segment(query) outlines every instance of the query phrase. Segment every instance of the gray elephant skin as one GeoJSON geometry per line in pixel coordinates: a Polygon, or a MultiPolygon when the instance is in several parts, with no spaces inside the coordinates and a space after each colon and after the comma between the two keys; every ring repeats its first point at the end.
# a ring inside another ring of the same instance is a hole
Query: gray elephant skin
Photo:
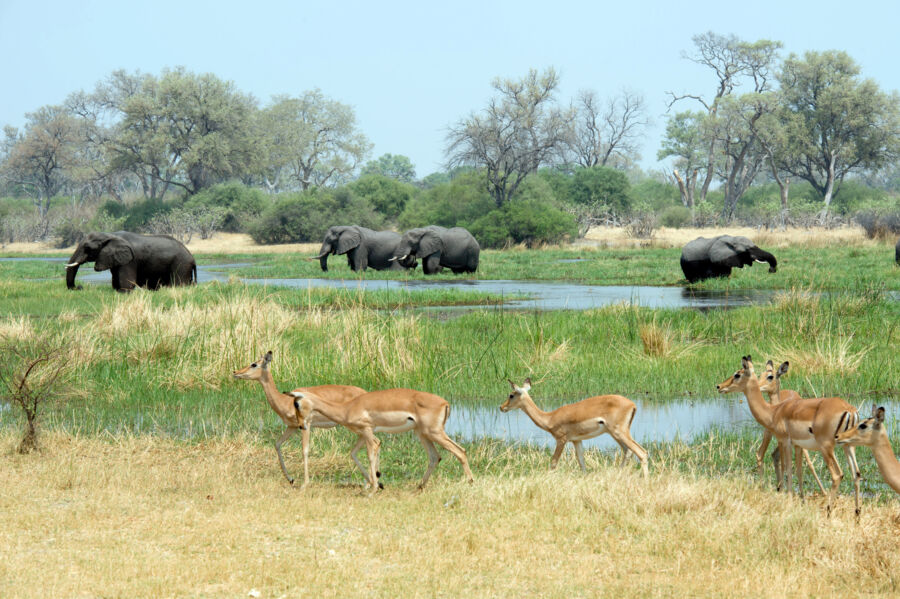
{"type": "Polygon", "coordinates": [[[900,265],[900,240],[898,240],[898,241],[895,248],[895,260],[898,265],[900,265]]]}
{"type": "Polygon", "coordinates": [[[330,254],[347,255],[348,265],[353,271],[364,271],[368,268],[373,268],[377,270],[413,268],[417,265],[415,258],[410,258],[403,261],[391,261],[392,257],[401,237],[398,233],[391,231],[384,231],[378,232],[361,226],[332,226],[327,230],[318,257],[322,271],[328,271],[327,261],[330,254]]]}
{"type": "Polygon", "coordinates": [[[111,270],[112,286],[119,292],[131,291],[136,285],[154,290],[162,286],[192,284],[196,282],[197,272],[196,262],[188,249],[178,240],[166,235],[143,235],[125,231],[118,231],[114,233],[95,232],[89,234],[76,248],[67,265],[66,280],[68,289],[81,289],[75,286],[75,279],[79,266],[87,262],[94,262],[95,271],[111,270]]]}
{"type": "Polygon", "coordinates": [[[766,262],[770,265],[769,272],[776,273],[777,261],[772,254],[759,248],[748,238],[741,236],[722,235],[712,238],[699,237],[684,246],[681,257],[681,268],[687,280],[692,283],[714,277],[726,277],[730,276],[732,268],[741,268],[746,265],[751,266],[755,262],[766,262]]]}
{"type": "Polygon", "coordinates": [[[440,272],[444,266],[456,273],[475,272],[478,266],[480,251],[480,246],[468,230],[462,227],[446,228],[438,226],[430,226],[406,231],[394,252],[393,260],[404,260],[413,257],[422,260],[423,270],[426,275],[440,272]]]}

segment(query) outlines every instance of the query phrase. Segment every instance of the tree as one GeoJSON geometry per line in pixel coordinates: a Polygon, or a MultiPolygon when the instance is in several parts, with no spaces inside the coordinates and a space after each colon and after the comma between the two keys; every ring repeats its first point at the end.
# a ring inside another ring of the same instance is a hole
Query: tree
{"type": "Polygon", "coordinates": [[[900,151],[900,111],[897,92],[883,93],[873,80],[859,78],[860,68],[846,53],[838,51],[805,52],[803,59],[793,53],[785,60],[779,78],[783,103],[781,115],[784,122],[788,148],[781,166],[790,173],[810,183],[823,197],[824,205],[819,217],[823,222],[826,217],[832,200],[845,176],[854,171],[879,168],[896,160],[900,151]]]}
{"type": "Polygon", "coordinates": [[[521,80],[495,79],[491,84],[498,94],[481,113],[474,113],[449,128],[447,152],[450,167],[467,165],[485,169],[487,187],[498,209],[506,204],[529,174],[536,172],[539,167],[552,164],[561,151],[567,139],[568,123],[572,117],[571,111],[559,109],[553,96],[560,80],[553,67],[540,74],[534,68],[521,80]]]}
{"type": "Polygon", "coordinates": [[[738,107],[732,104],[730,114],[718,115],[724,98],[731,95],[738,86],[749,81],[753,86],[753,93],[764,93],[769,87],[769,73],[782,43],[765,40],[746,42],[733,35],[724,36],[708,32],[691,38],[696,48],[694,54],[686,57],[693,62],[710,68],[716,75],[717,83],[713,97],[707,101],[703,96],[689,94],[678,96],[671,93],[670,107],[681,99],[692,99],[704,106],[704,123],[699,129],[705,145],[705,174],[700,190],[699,201],[704,202],[717,167],[726,183],[726,194],[731,193],[724,205],[723,216],[729,216],[740,195],[745,179],[753,169],[753,161],[747,162],[752,156],[754,142],[752,134],[743,134],[738,138],[731,137],[743,119],[737,114],[747,108],[747,100],[740,102],[738,107]],[[719,149],[727,139],[729,147],[724,149],[726,157],[724,166],[719,162],[719,149]]]}
{"type": "Polygon", "coordinates": [[[629,211],[629,193],[630,185],[627,177],[623,172],[609,167],[595,166],[588,168],[579,168],[574,172],[571,190],[571,198],[574,203],[592,207],[602,206],[621,216],[629,211]]]}
{"type": "Polygon", "coordinates": [[[351,107],[328,98],[318,89],[305,92],[300,98],[274,96],[272,105],[263,110],[260,120],[260,130],[264,140],[264,149],[268,158],[265,175],[268,186],[273,189],[291,182],[302,191],[312,186],[338,185],[346,181],[370,152],[371,144],[361,132],[357,131],[354,111],[351,107]]]}
{"type": "Polygon", "coordinates": [[[703,128],[705,124],[705,113],[694,111],[683,111],[670,117],[666,126],[666,131],[662,146],[657,155],[659,160],[672,156],[676,157],[675,164],[672,174],[678,186],[683,205],[689,209],[693,220],[696,201],[696,186],[699,174],[707,160],[703,128]]]}
{"type": "Polygon", "coordinates": [[[373,174],[380,175],[406,183],[412,183],[416,178],[415,168],[409,158],[403,155],[394,155],[387,153],[374,160],[367,162],[361,172],[362,175],[373,174]]]}
{"type": "Polygon", "coordinates": [[[623,167],[635,161],[638,157],[639,140],[644,128],[648,123],[644,98],[639,94],[629,91],[623,91],[618,95],[602,102],[593,90],[583,90],[578,94],[573,107],[575,118],[569,138],[566,144],[567,154],[571,161],[583,167],[604,166],[623,167]]]}
{"type": "Polygon", "coordinates": [[[387,176],[378,174],[365,174],[347,186],[358,196],[366,199],[374,206],[377,211],[392,220],[396,219],[404,209],[407,204],[416,194],[417,188],[409,183],[405,183],[387,176]]]}
{"type": "Polygon", "coordinates": [[[22,133],[11,127],[5,127],[5,160],[2,166],[2,175],[11,183],[21,186],[31,193],[42,223],[46,224],[50,201],[67,183],[69,173],[74,165],[74,144],[76,136],[76,124],[74,118],[62,106],[45,106],[32,113],[25,114],[28,120],[22,133]]]}

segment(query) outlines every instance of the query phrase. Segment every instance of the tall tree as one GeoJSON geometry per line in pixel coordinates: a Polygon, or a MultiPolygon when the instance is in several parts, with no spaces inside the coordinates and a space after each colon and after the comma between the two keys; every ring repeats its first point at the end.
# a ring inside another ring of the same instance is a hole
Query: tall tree
{"type": "Polygon", "coordinates": [[[487,188],[498,208],[506,204],[528,175],[537,171],[539,167],[553,164],[567,140],[568,124],[572,117],[571,111],[561,109],[556,102],[554,94],[559,83],[559,76],[552,67],[541,73],[533,69],[523,78],[518,80],[496,78],[491,84],[497,94],[480,113],[473,113],[449,128],[447,154],[450,167],[467,165],[485,169],[487,188]]]}
{"type": "MultiPolygon", "coordinates": [[[[724,98],[731,96],[738,87],[749,82],[752,86],[754,93],[762,93],[769,88],[769,74],[782,43],[765,40],[746,42],[733,35],[725,36],[709,32],[692,37],[696,50],[685,58],[713,70],[717,81],[712,98],[694,94],[676,95],[671,93],[670,107],[679,100],[693,99],[702,105],[708,121],[703,128],[705,132],[705,172],[698,201],[704,201],[718,166],[721,174],[720,152],[724,141],[738,123],[733,120],[734,110],[725,118],[719,118],[719,112],[724,98]],[[723,133],[721,129],[730,130],[723,133]]],[[[748,169],[746,161],[752,149],[753,139],[747,138],[736,148],[733,144],[725,150],[728,166],[723,178],[727,185],[730,179],[735,179],[732,192],[739,192],[741,185],[738,181],[748,169]]],[[[723,216],[734,211],[727,201],[723,216]]],[[[736,203],[737,199],[732,197],[730,201],[736,203]]]]}
{"type": "Polygon", "coordinates": [[[667,122],[665,136],[657,156],[659,160],[669,157],[676,157],[672,174],[678,186],[683,205],[690,210],[693,222],[696,203],[696,186],[699,174],[707,162],[704,126],[706,113],[694,111],[684,111],[672,115],[667,122]]]}
{"type": "Polygon", "coordinates": [[[387,153],[374,160],[367,162],[361,171],[361,175],[372,174],[380,175],[407,183],[412,183],[416,178],[415,167],[407,156],[401,155],[394,155],[387,153]]]}
{"type": "Polygon", "coordinates": [[[47,217],[51,199],[66,186],[74,161],[74,146],[77,125],[74,118],[61,106],[44,106],[34,112],[26,114],[27,122],[22,133],[11,127],[5,127],[5,160],[2,166],[2,174],[7,181],[25,189],[30,193],[46,233],[47,217]]]}
{"type": "Polygon", "coordinates": [[[859,66],[846,53],[838,51],[806,52],[802,58],[793,53],[785,60],[779,78],[784,106],[781,115],[785,123],[788,149],[782,165],[785,170],[810,183],[823,197],[824,203],[820,218],[824,223],[833,197],[846,175],[855,170],[876,169],[892,162],[900,155],[900,100],[896,92],[884,93],[872,79],[861,79],[859,66]]]}
{"type": "Polygon", "coordinates": [[[326,97],[319,89],[305,92],[301,97],[276,96],[261,118],[261,126],[266,138],[265,146],[269,157],[266,176],[270,186],[275,181],[287,179],[303,190],[313,186],[337,185],[347,181],[371,150],[371,144],[363,133],[358,131],[354,111],[351,107],[326,97]]]}
{"type": "Polygon", "coordinates": [[[567,160],[587,168],[597,166],[624,167],[638,159],[640,139],[644,129],[648,123],[646,106],[643,96],[637,93],[625,90],[613,97],[602,101],[593,90],[581,90],[573,103],[573,110],[575,114],[570,138],[566,144],[567,160]]]}

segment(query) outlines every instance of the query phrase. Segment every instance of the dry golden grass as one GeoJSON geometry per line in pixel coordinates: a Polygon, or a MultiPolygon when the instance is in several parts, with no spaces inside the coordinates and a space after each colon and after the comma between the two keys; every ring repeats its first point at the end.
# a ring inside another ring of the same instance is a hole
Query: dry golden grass
{"type": "Polygon", "coordinates": [[[806,247],[832,247],[836,245],[885,245],[881,241],[866,239],[862,227],[846,227],[833,229],[817,228],[789,228],[783,231],[777,230],[758,230],[752,227],[732,227],[698,228],[663,228],[656,229],[652,240],[640,240],[629,237],[624,227],[593,227],[584,239],[598,242],[607,247],[639,247],[681,248],[688,242],[698,237],[712,237],[724,234],[747,236],[762,248],[778,248],[796,245],[802,245],[806,247]]]}
{"type": "MultiPolygon", "coordinates": [[[[358,475],[349,486],[315,481],[304,491],[285,485],[271,448],[236,439],[187,446],[154,438],[74,439],[54,434],[44,436],[44,452],[24,456],[14,455],[15,436],[0,437],[0,597],[246,597],[254,589],[263,597],[424,597],[571,596],[648,597],[799,597],[840,595],[897,596],[900,567],[900,522],[895,501],[886,508],[865,504],[859,525],[854,521],[851,498],[842,495],[830,520],[815,498],[803,503],[737,478],[700,479],[654,464],[651,478],[594,463],[586,476],[566,467],[548,474],[545,452],[518,451],[535,469],[529,475],[480,476],[472,486],[458,481],[458,472],[445,461],[424,493],[414,493],[412,483],[394,486],[372,499],[363,495],[358,475]]],[[[333,466],[354,471],[346,455],[313,458],[313,475],[333,466]]],[[[297,449],[291,448],[287,460],[298,464],[297,449]]]]}
{"type": "MultiPolygon", "coordinates": [[[[321,243],[280,244],[276,245],[257,245],[248,234],[217,232],[212,238],[204,240],[196,236],[186,246],[196,255],[209,254],[268,253],[296,253],[314,255],[318,253],[321,243]]],[[[3,252],[18,253],[57,253],[69,255],[75,250],[75,245],[65,248],[56,248],[53,243],[43,242],[18,242],[6,244],[3,248],[3,252]]]]}
{"type": "Polygon", "coordinates": [[[817,341],[812,348],[802,349],[795,346],[773,345],[773,351],[775,355],[781,356],[806,373],[815,373],[819,374],[840,373],[852,374],[859,368],[870,348],[865,347],[857,351],[851,351],[852,335],[840,340],[817,341]]]}

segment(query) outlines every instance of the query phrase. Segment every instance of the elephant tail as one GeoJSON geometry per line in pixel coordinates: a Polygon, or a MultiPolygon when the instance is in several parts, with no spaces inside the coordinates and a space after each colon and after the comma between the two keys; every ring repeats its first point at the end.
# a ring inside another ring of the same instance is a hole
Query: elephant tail
{"type": "Polygon", "coordinates": [[[192,279],[191,284],[196,284],[198,283],[198,279],[197,268],[196,262],[193,262],[192,267],[192,279]]]}

